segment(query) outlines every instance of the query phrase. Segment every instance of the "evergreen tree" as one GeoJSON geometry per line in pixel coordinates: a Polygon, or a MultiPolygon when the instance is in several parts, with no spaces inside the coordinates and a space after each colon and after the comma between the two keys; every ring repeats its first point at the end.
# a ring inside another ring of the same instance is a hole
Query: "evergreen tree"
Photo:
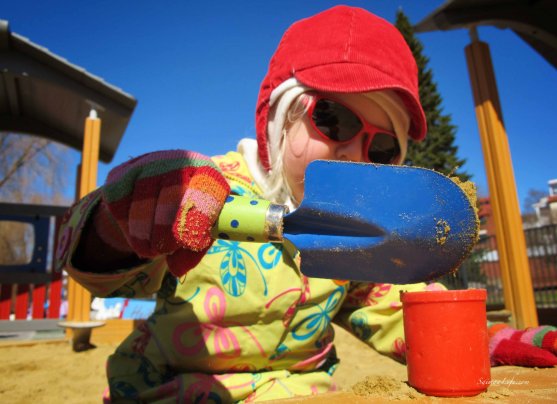
{"type": "Polygon", "coordinates": [[[437,90],[437,86],[433,79],[433,71],[427,67],[429,59],[423,55],[423,44],[415,37],[413,26],[400,8],[397,12],[395,25],[402,34],[409,46],[417,63],[419,74],[419,95],[425,112],[428,128],[428,133],[425,140],[421,142],[409,142],[407,158],[405,164],[433,169],[444,174],[456,175],[462,180],[468,180],[471,176],[461,169],[466,160],[457,157],[458,147],[454,144],[456,128],[451,122],[451,116],[442,112],[442,98],[437,90]]]}

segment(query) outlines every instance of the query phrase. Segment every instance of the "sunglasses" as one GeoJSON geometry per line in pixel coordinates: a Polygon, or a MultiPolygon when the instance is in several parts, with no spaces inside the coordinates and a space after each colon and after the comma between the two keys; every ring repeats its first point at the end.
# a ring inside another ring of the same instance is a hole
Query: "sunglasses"
{"type": "Polygon", "coordinates": [[[313,101],[308,110],[308,114],[311,124],[317,133],[326,139],[341,143],[349,142],[363,133],[367,134],[367,139],[365,147],[368,162],[383,164],[396,164],[400,158],[401,152],[399,143],[395,134],[386,130],[378,128],[371,124],[361,117],[361,115],[353,111],[347,106],[335,100],[317,95],[313,95],[313,101]]]}

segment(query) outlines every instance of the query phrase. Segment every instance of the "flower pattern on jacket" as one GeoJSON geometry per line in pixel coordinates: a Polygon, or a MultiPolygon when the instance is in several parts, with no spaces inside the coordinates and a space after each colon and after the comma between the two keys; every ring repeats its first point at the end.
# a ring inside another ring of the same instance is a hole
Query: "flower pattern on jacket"
{"type": "Polygon", "coordinates": [[[248,280],[248,276],[247,268],[255,267],[258,271],[264,286],[264,296],[268,294],[267,282],[262,270],[272,270],[280,261],[282,254],[282,249],[272,244],[266,243],[261,245],[255,258],[247,249],[241,247],[241,242],[222,240],[217,240],[206,253],[210,255],[222,254],[223,256],[220,262],[220,277],[223,288],[229,295],[237,297],[242,295],[245,291],[248,280]],[[247,259],[252,265],[248,266],[247,259]]]}
{"type": "Polygon", "coordinates": [[[347,303],[357,307],[368,306],[375,306],[382,298],[388,294],[392,287],[392,285],[383,283],[357,283],[351,288],[350,293],[347,299],[347,303]]]}
{"type": "Polygon", "coordinates": [[[237,358],[241,355],[242,351],[237,334],[231,329],[235,326],[244,332],[258,348],[262,357],[267,357],[256,337],[243,324],[225,320],[226,316],[226,299],[224,294],[218,287],[212,287],[206,293],[203,305],[204,311],[209,321],[205,323],[187,321],[180,324],[174,329],[173,336],[173,341],[174,349],[181,355],[186,356],[194,356],[202,352],[206,345],[211,345],[216,357],[222,359],[233,359],[237,358]]]}

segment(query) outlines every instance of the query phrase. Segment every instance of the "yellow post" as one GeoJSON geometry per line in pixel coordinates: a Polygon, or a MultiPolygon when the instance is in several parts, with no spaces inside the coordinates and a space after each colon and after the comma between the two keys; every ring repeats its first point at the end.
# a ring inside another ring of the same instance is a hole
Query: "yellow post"
{"type": "MultiPolygon", "coordinates": [[[[78,192],[77,198],[81,199],[96,188],[100,140],[100,132],[101,120],[98,118],[95,110],[91,110],[89,117],[86,118],[84,130],[84,137],[81,162],[77,188],[78,192]]],[[[90,312],[91,296],[89,292],[71,278],[68,279],[68,321],[85,322],[90,320],[90,312]]]]}
{"type": "Polygon", "coordinates": [[[505,131],[496,83],[488,45],[478,40],[474,27],[471,31],[472,43],[465,48],[468,67],[474,98],[476,113],[482,145],[492,208],[495,223],[496,235],[506,308],[512,312],[515,327],[521,328],[537,326],[538,322],[524,234],[507,136],[505,131]]]}

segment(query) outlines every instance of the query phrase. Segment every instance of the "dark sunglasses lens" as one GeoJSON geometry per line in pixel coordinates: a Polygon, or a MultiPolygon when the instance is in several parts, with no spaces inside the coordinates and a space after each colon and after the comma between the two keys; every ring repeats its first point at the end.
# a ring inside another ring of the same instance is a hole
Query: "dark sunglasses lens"
{"type": "Polygon", "coordinates": [[[316,104],[312,115],[312,119],[318,130],[332,140],[341,142],[350,140],[358,134],[362,128],[362,124],[358,117],[350,110],[342,105],[331,100],[323,99],[319,99],[316,104]]]}
{"type": "Polygon", "coordinates": [[[397,139],[390,135],[380,132],[375,134],[370,146],[368,153],[369,160],[374,163],[385,164],[393,163],[400,154],[400,147],[397,139]]]}

